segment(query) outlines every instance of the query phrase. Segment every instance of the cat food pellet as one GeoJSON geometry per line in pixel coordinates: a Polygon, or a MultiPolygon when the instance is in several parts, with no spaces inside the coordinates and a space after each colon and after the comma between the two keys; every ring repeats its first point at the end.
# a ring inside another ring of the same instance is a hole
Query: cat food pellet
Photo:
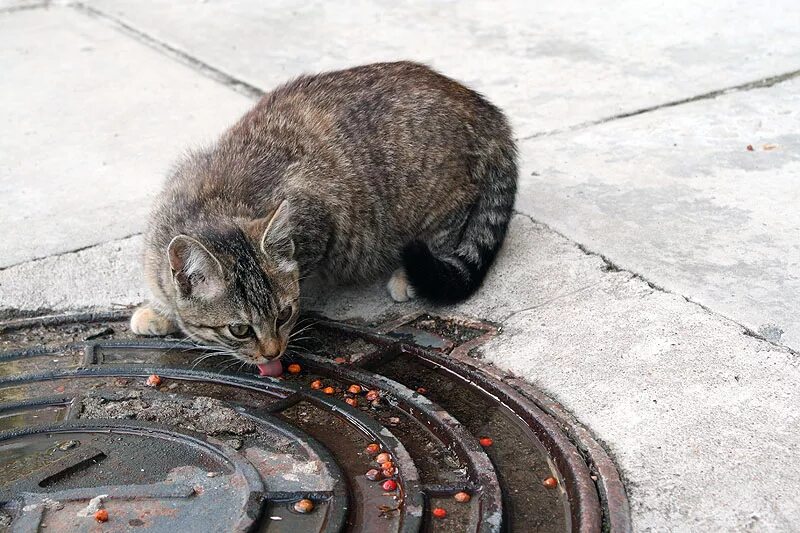
{"type": "Polygon", "coordinates": [[[369,401],[373,401],[379,399],[380,394],[379,391],[375,390],[369,390],[366,395],[366,399],[369,401]]]}
{"type": "Polygon", "coordinates": [[[396,469],[393,467],[389,467],[381,470],[382,475],[385,477],[392,477],[396,474],[396,469]]]}
{"type": "Polygon", "coordinates": [[[351,384],[347,391],[353,394],[360,394],[362,390],[360,386],[356,384],[351,384]]]}
{"type": "Polygon", "coordinates": [[[311,389],[318,390],[322,388],[323,384],[321,380],[315,380],[310,383],[310,385],[311,389]]]}
{"type": "Polygon", "coordinates": [[[306,514],[312,512],[314,508],[314,504],[311,500],[307,499],[301,499],[294,504],[294,510],[299,513],[306,514]]]}
{"type": "Polygon", "coordinates": [[[754,149],[752,145],[750,143],[749,146],[748,144],[746,148],[747,150],[748,151],[754,151],[754,149]]]}
{"type": "Polygon", "coordinates": [[[380,464],[384,463],[391,460],[391,455],[388,453],[384,452],[384,453],[379,454],[375,459],[376,462],[380,464]]]}
{"type": "Polygon", "coordinates": [[[358,406],[358,402],[356,398],[346,398],[345,401],[347,404],[353,407],[357,407],[358,406]]]}
{"type": "Polygon", "coordinates": [[[160,377],[157,375],[153,374],[148,377],[146,381],[146,385],[152,387],[156,387],[160,385],[162,381],[160,377]]]}
{"type": "Polygon", "coordinates": [[[380,452],[380,446],[376,443],[370,443],[366,448],[366,452],[370,454],[370,455],[374,455],[380,452]]]}
{"type": "Polygon", "coordinates": [[[543,485],[548,488],[552,488],[551,489],[556,487],[558,483],[556,479],[553,477],[549,477],[544,480],[543,481],[543,485]]]}
{"type": "Polygon", "coordinates": [[[391,462],[393,461],[387,461],[383,463],[381,463],[381,469],[386,469],[394,467],[394,464],[391,462]]]}
{"type": "Polygon", "coordinates": [[[427,393],[427,389],[423,387],[419,387],[416,389],[417,393],[421,394],[425,394],[427,393]]]}
{"type": "Polygon", "coordinates": [[[447,516],[447,512],[445,509],[441,508],[435,508],[431,511],[434,517],[439,519],[443,519],[447,516]]]}
{"type": "Polygon", "coordinates": [[[389,480],[385,481],[382,486],[382,487],[384,491],[393,491],[397,489],[397,483],[393,480],[389,480]]]}
{"type": "Polygon", "coordinates": [[[492,446],[493,442],[492,438],[484,437],[479,440],[480,445],[484,447],[487,447],[492,446]]]}
{"type": "Polygon", "coordinates": [[[458,502],[461,503],[465,503],[470,501],[471,497],[468,493],[464,492],[459,492],[454,495],[454,499],[458,502]]]}
{"type": "Polygon", "coordinates": [[[287,370],[290,374],[298,374],[300,373],[302,369],[300,365],[296,363],[291,363],[293,364],[288,365],[287,370]]]}
{"type": "Polygon", "coordinates": [[[379,481],[384,478],[382,474],[379,470],[375,469],[371,469],[366,472],[365,477],[371,481],[379,481]]]}
{"type": "Polygon", "coordinates": [[[99,522],[107,522],[109,518],[109,516],[108,511],[104,509],[101,509],[96,512],[95,511],[94,518],[99,522]]]}
{"type": "Polygon", "coordinates": [[[327,387],[326,387],[321,391],[327,395],[332,395],[335,393],[335,389],[333,387],[329,386],[327,387]]]}
{"type": "Polygon", "coordinates": [[[336,364],[342,364],[346,362],[346,359],[343,357],[337,357],[333,359],[336,364]]]}

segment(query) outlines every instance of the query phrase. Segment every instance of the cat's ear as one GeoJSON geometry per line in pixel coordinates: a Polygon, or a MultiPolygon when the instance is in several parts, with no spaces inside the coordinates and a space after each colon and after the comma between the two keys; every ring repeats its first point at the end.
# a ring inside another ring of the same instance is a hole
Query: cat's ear
{"type": "Polygon", "coordinates": [[[204,246],[197,240],[185,235],[178,235],[169,243],[167,253],[174,283],[181,297],[195,297],[209,299],[219,295],[225,288],[223,267],[216,257],[204,246]]]}
{"type": "Polygon", "coordinates": [[[295,249],[293,241],[291,237],[291,207],[288,200],[283,200],[271,215],[255,222],[256,226],[261,232],[259,238],[260,248],[263,253],[271,256],[275,254],[279,255],[284,259],[292,259],[294,255],[295,249]]]}

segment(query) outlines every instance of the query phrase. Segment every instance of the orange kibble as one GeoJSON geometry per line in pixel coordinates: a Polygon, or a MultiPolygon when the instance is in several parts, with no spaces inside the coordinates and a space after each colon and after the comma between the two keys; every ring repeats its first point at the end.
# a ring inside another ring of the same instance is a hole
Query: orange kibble
{"type": "Polygon", "coordinates": [[[294,363],[287,365],[287,371],[291,374],[298,374],[301,372],[302,368],[299,364],[295,363],[294,363]]]}
{"type": "Polygon", "coordinates": [[[333,359],[336,364],[342,364],[347,362],[347,360],[343,357],[337,357],[333,359]]]}
{"type": "Polygon", "coordinates": [[[109,516],[108,511],[104,509],[100,509],[94,514],[94,518],[99,522],[107,522],[109,518],[109,516]]]}
{"type": "Polygon", "coordinates": [[[301,499],[294,504],[294,510],[299,513],[306,514],[312,512],[314,508],[314,504],[311,500],[307,499],[301,499]]]}
{"type": "Polygon", "coordinates": [[[356,398],[346,398],[345,401],[347,404],[353,407],[357,407],[358,406],[358,402],[356,398]]]}
{"type": "Polygon", "coordinates": [[[383,468],[381,471],[384,477],[391,477],[395,475],[396,471],[396,470],[393,466],[388,468],[383,468]]]}
{"type": "Polygon", "coordinates": [[[146,385],[151,387],[155,387],[159,386],[162,382],[161,378],[158,375],[154,374],[148,377],[146,381],[146,385]]]}
{"type": "Polygon", "coordinates": [[[558,483],[555,477],[549,477],[543,480],[543,485],[548,488],[552,488],[551,489],[556,487],[558,483]]]}
{"type": "Polygon", "coordinates": [[[469,502],[471,498],[470,494],[467,493],[462,491],[455,494],[454,497],[455,500],[460,503],[464,503],[469,502]]]}
{"type": "Polygon", "coordinates": [[[393,480],[388,480],[383,483],[382,487],[384,491],[393,491],[397,489],[397,483],[393,480]]]}
{"type": "Polygon", "coordinates": [[[335,393],[335,389],[333,387],[329,386],[321,390],[327,395],[332,395],[335,393]]]}
{"type": "Polygon", "coordinates": [[[380,445],[376,443],[370,443],[366,448],[366,452],[371,455],[374,455],[380,452],[380,445]]]}
{"type": "Polygon", "coordinates": [[[371,390],[366,393],[366,399],[369,401],[373,401],[379,399],[380,395],[379,391],[375,390],[371,390]]]}
{"type": "Polygon", "coordinates": [[[384,452],[384,453],[379,454],[375,459],[376,462],[380,464],[385,463],[389,461],[391,461],[391,455],[388,453],[384,452]]]}
{"type": "Polygon", "coordinates": [[[431,511],[434,517],[439,519],[443,519],[447,516],[447,512],[445,509],[441,508],[435,508],[431,511]]]}
{"type": "Polygon", "coordinates": [[[317,390],[322,389],[323,385],[322,381],[317,379],[317,380],[312,381],[310,384],[311,389],[317,390]]]}
{"type": "Polygon", "coordinates": [[[423,387],[419,387],[416,389],[417,393],[421,394],[425,394],[427,393],[427,389],[423,387]]]}
{"type": "Polygon", "coordinates": [[[381,464],[381,468],[384,469],[394,467],[394,465],[392,461],[387,461],[382,463],[381,464]]]}
{"type": "Polygon", "coordinates": [[[360,394],[362,390],[360,386],[356,384],[352,384],[348,389],[348,391],[352,394],[360,394]]]}
{"type": "Polygon", "coordinates": [[[486,447],[492,446],[493,442],[492,438],[486,437],[482,437],[484,438],[480,438],[479,442],[481,446],[486,447]]]}

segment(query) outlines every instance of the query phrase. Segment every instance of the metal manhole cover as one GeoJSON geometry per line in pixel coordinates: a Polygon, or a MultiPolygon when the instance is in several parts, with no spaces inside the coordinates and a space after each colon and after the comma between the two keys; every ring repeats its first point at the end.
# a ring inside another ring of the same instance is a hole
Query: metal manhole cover
{"type": "Polygon", "coordinates": [[[628,502],[614,465],[588,432],[551,399],[469,355],[472,349],[497,333],[492,325],[420,314],[369,328],[316,319],[307,334],[312,340],[285,361],[300,364],[300,373],[265,379],[204,349],[176,341],[131,338],[124,313],[30,318],[0,325],[0,468],[0,530],[88,530],[96,527],[90,503],[108,511],[108,527],[119,529],[230,531],[478,531],[629,531],[628,502]],[[383,472],[370,445],[375,443],[390,463],[383,472]],[[301,498],[313,501],[312,512],[299,513],[294,506],[301,498]],[[161,377],[157,387],[146,384],[151,373],[161,377]],[[453,499],[460,491],[471,495],[466,503],[453,499]],[[374,468],[382,481],[369,480],[365,474],[374,468]],[[436,507],[446,510],[445,518],[433,517],[436,507]],[[542,482],[551,476],[557,481],[552,488],[542,482]]]}

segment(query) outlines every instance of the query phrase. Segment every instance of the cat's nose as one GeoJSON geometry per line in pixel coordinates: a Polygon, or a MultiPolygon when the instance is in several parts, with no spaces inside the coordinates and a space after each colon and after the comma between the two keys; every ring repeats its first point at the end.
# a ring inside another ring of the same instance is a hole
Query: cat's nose
{"type": "Polygon", "coordinates": [[[260,345],[259,356],[269,359],[277,357],[281,354],[281,345],[278,339],[268,339],[261,342],[260,345]]]}

